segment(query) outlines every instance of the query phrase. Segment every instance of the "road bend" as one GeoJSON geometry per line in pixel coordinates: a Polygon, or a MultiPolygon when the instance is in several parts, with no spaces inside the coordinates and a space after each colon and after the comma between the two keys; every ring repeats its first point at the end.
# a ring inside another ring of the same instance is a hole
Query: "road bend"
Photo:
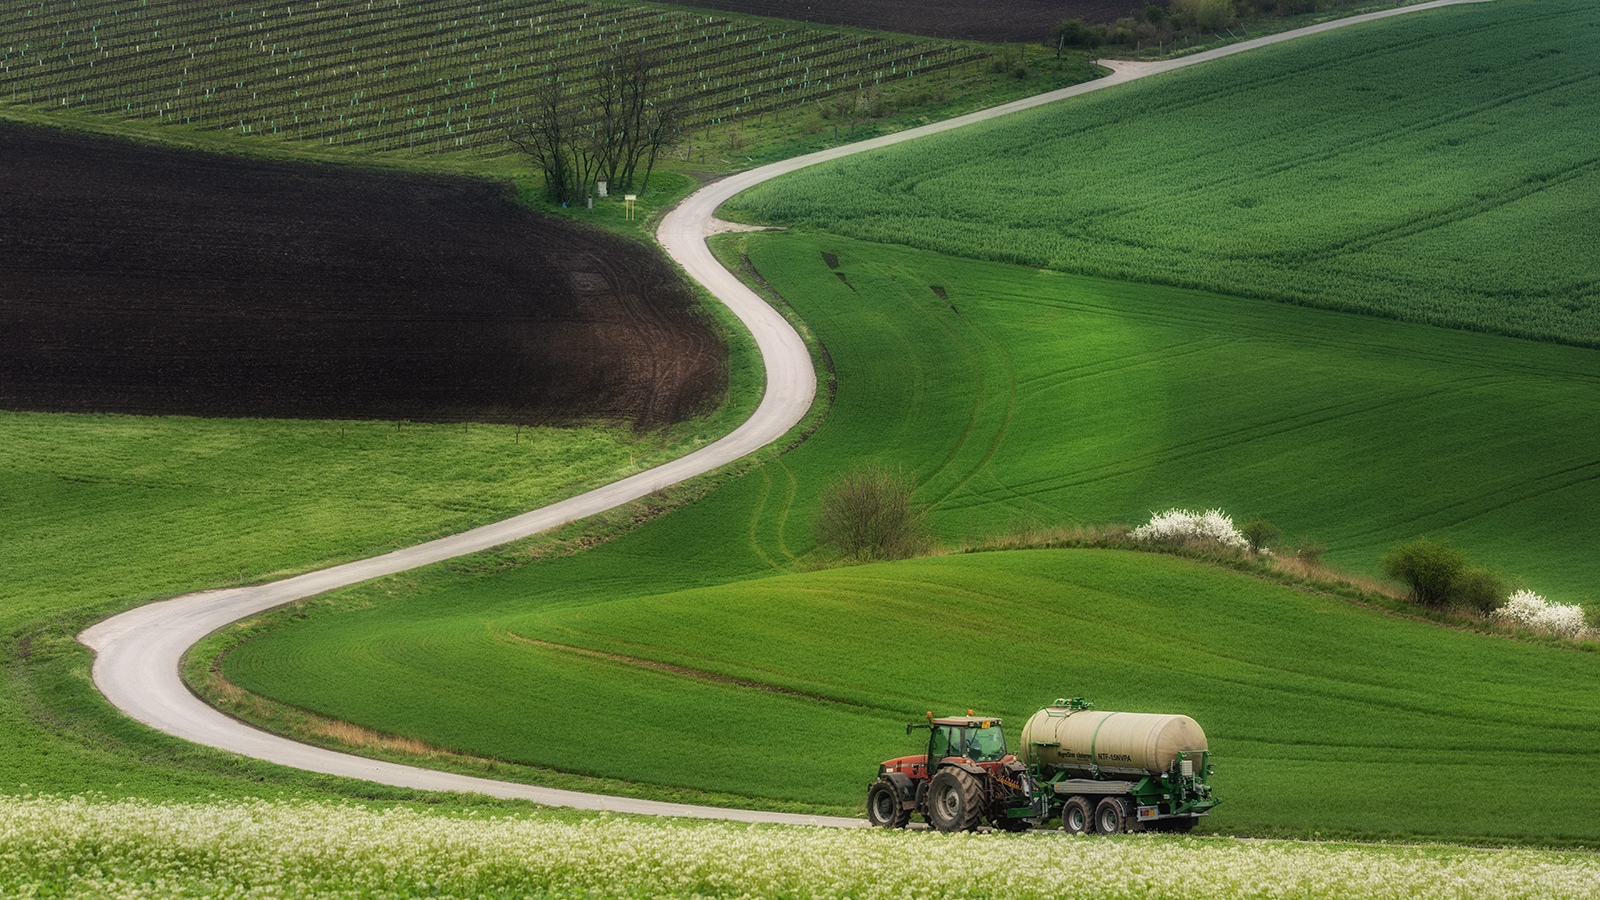
{"type": "Polygon", "coordinates": [[[330,590],[495,547],[608,510],[733,462],[782,437],[803,418],[815,398],[816,380],[807,346],[786,320],[714,259],[705,239],[725,227],[714,213],[730,197],[766,180],[823,162],[915,139],[1277,43],[1346,26],[1451,5],[1492,0],[1435,0],[1427,3],[1336,20],[1170,60],[1134,63],[1106,62],[1110,76],[936,123],[756,168],[722,179],[691,195],[663,218],[656,236],[668,254],[740,318],[753,336],[768,376],[764,396],[751,418],[722,439],[683,457],[569,499],[466,532],[377,556],[261,585],[196,593],[135,608],[91,626],[77,637],[96,654],[91,675],[97,687],[117,709],[157,730],[200,744],[302,770],[420,790],[466,792],[572,808],[665,816],[843,827],[865,827],[865,820],[669,803],[526,785],[380,761],[307,745],[254,728],[216,710],[191,693],[179,675],[183,654],[206,636],[234,622],[330,590]]]}

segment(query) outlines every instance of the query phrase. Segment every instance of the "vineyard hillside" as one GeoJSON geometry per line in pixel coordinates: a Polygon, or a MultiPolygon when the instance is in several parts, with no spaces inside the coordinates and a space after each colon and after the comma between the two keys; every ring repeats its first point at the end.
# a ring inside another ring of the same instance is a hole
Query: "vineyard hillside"
{"type": "MultiPolygon", "coordinates": [[[[503,154],[509,150],[505,132],[529,119],[540,87],[558,81],[578,105],[590,102],[594,60],[618,47],[652,53],[659,86],[651,102],[680,105],[691,132],[740,124],[793,120],[841,97],[870,106],[891,86],[916,86],[932,97],[966,89],[951,82],[989,70],[992,51],[984,45],[800,24],[650,5],[594,2],[512,3],[507,0],[371,3],[360,0],[201,5],[172,0],[44,0],[0,8],[0,99],[23,108],[266,137],[281,141],[381,152],[503,154]]],[[[1089,76],[1080,64],[1075,80],[1089,76]]]]}

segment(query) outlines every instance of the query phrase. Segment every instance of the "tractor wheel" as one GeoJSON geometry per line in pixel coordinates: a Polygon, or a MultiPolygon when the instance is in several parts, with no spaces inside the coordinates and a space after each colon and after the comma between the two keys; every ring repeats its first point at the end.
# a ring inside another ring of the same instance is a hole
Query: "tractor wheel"
{"type": "Polygon", "coordinates": [[[1088,800],[1080,796],[1073,796],[1067,800],[1063,807],[1061,815],[1062,825],[1062,831],[1072,835],[1080,835],[1088,833],[1091,829],[1093,819],[1091,806],[1088,800]]]}
{"type": "Polygon", "coordinates": [[[902,804],[897,790],[892,782],[885,778],[874,783],[869,790],[867,801],[867,808],[869,820],[873,826],[888,828],[905,828],[910,818],[910,811],[902,808],[902,804]]]}
{"type": "Polygon", "coordinates": [[[1094,829],[1096,833],[1106,835],[1118,834],[1127,831],[1128,817],[1127,810],[1122,801],[1115,797],[1106,797],[1099,802],[1095,809],[1094,822],[1094,829]]]}
{"type": "Polygon", "coordinates": [[[975,830],[982,820],[982,791],[978,781],[969,773],[959,768],[947,767],[934,776],[930,784],[928,799],[928,819],[935,829],[946,833],[975,830]]]}

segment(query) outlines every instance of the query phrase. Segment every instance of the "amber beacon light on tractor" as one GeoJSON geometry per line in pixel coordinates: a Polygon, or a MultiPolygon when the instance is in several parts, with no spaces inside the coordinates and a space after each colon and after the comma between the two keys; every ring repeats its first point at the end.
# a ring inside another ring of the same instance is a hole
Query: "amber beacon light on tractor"
{"type": "Polygon", "coordinates": [[[1145,830],[1187,832],[1218,803],[1207,780],[1212,771],[1206,737],[1199,725],[1189,716],[1099,711],[1080,698],[1060,699],[1034,714],[1022,728],[1020,754],[1009,752],[1000,719],[975,715],[935,718],[907,725],[907,734],[922,728],[929,732],[926,753],[884,761],[868,791],[867,811],[874,826],[903,828],[916,813],[941,832],[971,831],[986,821],[998,830],[1021,831],[1058,817],[1065,832],[1111,834],[1145,830]]]}

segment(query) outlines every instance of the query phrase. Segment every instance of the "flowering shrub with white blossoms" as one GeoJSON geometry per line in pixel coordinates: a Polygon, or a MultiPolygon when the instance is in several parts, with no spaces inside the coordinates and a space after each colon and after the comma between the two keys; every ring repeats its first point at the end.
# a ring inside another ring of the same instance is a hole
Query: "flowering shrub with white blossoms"
{"type": "Polygon", "coordinates": [[[1130,536],[1136,541],[1171,544],[1212,543],[1226,548],[1242,550],[1249,548],[1248,539],[1236,529],[1230,516],[1216,508],[1199,513],[1183,509],[1170,509],[1153,515],[1149,522],[1133,530],[1130,536]]]}
{"type": "Polygon", "coordinates": [[[1592,853],[1428,847],[1383,847],[1147,835],[1112,838],[1070,838],[1055,830],[1019,835],[811,828],[543,814],[505,816],[423,812],[403,807],[379,809],[304,801],[231,801],[170,803],[0,796],[0,895],[99,897],[412,897],[416,896],[914,898],[1237,898],[1600,898],[1600,857],[1592,853]]]}
{"type": "Polygon", "coordinates": [[[1543,631],[1562,637],[1573,638],[1582,637],[1586,631],[1584,611],[1580,605],[1552,604],[1544,597],[1529,590],[1520,590],[1510,596],[1504,606],[1494,612],[1494,616],[1520,626],[1543,631]]]}

